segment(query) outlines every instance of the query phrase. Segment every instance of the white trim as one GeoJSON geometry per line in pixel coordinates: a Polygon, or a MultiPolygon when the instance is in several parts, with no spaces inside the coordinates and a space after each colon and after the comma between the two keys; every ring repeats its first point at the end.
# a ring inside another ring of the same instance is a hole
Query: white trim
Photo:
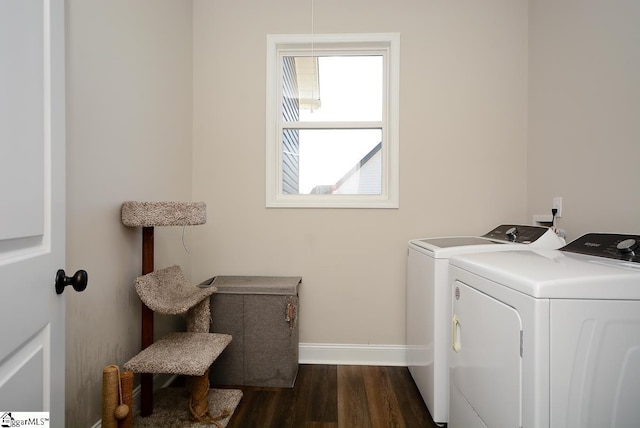
{"type": "Polygon", "coordinates": [[[353,365],[396,366],[407,366],[407,347],[404,345],[374,345],[350,344],[306,343],[299,343],[299,363],[304,364],[320,364],[353,365]]]}
{"type": "Polygon", "coordinates": [[[399,111],[400,33],[354,33],[350,34],[267,34],[266,83],[266,161],[265,206],[269,208],[287,207],[338,208],[399,208],[399,111]],[[388,45],[384,50],[387,56],[386,69],[384,107],[384,117],[382,159],[382,195],[286,195],[282,193],[282,179],[279,108],[280,104],[279,51],[283,49],[301,49],[306,44],[313,44],[318,51],[326,48],[344,51],[368,43],[383,43],[388,45]]]}

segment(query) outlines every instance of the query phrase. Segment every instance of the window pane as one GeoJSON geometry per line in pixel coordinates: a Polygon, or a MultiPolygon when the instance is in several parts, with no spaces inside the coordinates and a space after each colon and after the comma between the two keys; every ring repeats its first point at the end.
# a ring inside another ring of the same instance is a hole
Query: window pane
{"type": "Polygon", "coordinates": [[[351,130],[295,130],[295,134],[299,138],[298,151],[293,153],[287,141],[291,139],[291,130],[285,130],[283,134],[283,194],[296,194],[294,187],[298,186],[297,194],[381,194],[382,173],[381,162],[382,131],[379,129],[351,130]],[[299,159],[296,165],[294,158],[299,159]],[[295,164],[292,168],[289,164],[295,164]]]}
{"type": "Polygon", "coordinates": [[[341,56],[297,57],[287,56],[283,58],[283,121],[309,121],[313,122],[328,121],[382,121],[383,69],[383,57],[379,55],[370,56],[341,56]]]}

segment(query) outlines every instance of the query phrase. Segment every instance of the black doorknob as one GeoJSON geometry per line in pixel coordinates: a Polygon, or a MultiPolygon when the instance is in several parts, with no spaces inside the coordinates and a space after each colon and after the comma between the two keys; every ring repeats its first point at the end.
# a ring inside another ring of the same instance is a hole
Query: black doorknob
{"type": "Polygon", "coordinates": [[[63,269],[59,269],[56,274],[55,281],[55,289],[57,294],[62,294],[64,290],[67,285],[71,285],[75,291],[80,292],[86,289],[88,281],[88,273],[84,270],[79,270],[71,277],[67,277],[65,272],[63,269]]]}

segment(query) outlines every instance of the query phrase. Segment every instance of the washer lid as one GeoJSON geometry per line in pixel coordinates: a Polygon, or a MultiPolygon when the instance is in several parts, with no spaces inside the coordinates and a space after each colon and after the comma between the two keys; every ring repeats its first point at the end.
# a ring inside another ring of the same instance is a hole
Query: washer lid
{"type": "Polygon", "coordinates": [[[528,248],[522,244],[510,243],[505,243],[484,238],[469,236],[459,236],[457,237],[443,237],[416,239],[409,241],[409,247],[414,249],[435,259],[448,259],[454,255],[471,253],[476,252],[499,251],[505,251],[517,247],[528,248]]]}
{"type": "MultiPolygon", "coordinates": [[[[537,298],[606,299],[640,300],[640,264],[554,250],[526,250],[470,254],[451,257],[450,262],[451,269],[450,274],[451,280],[461,279],[456,267],[504,286],[537,298]]],[[[469,281],[461,280],[469,285],[469,281]]]]}
{"type": "Polygon", "coordinates": [[[488,239],[479,237],[467,236],[460,236],[456,237],[442,237],[428,238],[412,240],[411,242],[426,249],[431,249],[446,248],[466,246],[495,244],[503,244],[503,242],[495,241],[488,239]]]}

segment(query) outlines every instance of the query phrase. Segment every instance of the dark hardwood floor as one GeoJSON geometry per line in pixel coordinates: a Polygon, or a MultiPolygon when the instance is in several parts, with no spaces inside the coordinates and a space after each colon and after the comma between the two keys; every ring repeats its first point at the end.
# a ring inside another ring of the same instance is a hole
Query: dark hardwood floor
{"type": "Polygon", "coordinates": [[[424,403],[407,368],[400,367],[314,365],[300,365],[297,380],[294,388],[281,388],[239,387],[243,392],[243,397],[227,426],[229,428],[248,427],[273,428],[300,427],[325,428],[394,427],[435,427],[424,403]]]}

